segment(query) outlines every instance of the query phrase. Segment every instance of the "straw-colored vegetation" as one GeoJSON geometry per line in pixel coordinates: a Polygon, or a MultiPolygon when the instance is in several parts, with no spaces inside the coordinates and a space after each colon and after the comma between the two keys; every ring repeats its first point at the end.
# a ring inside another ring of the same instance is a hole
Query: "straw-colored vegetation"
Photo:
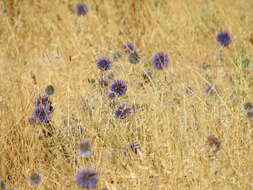
{"type": "Polygon", "coordinates": [[[253,86],[253,0],[178,0],[174,1],[164,0],[88,0],[84,2],[90,7],[87,16],[78,16],[72,12],[77,1],[63,0],[3,0],[0,4],[0,169],[0,178],[4,180],[9,187],[24,190],[35,188],[28,183],[28,177],[33,171],[42,175],[42,182],[36,188],[52,190],[78,189],[74,177],[78,168],[94,167],[99,174],[98,190],[106,187],[111,190],[178,190],[253,190],[253,124],[251,119],[246,117],[246,112],[243,107],[244,103],[253,100],[252,92],[253,86]],[[129,64],[125,55],[121,60],[113,62],[112,70],[104,73],[114,73],[114,78],[126,81],[128,88],[126,95],[116,99],[116,103],[125,103],[132,106],[138,104],[140,108],[123,121],[115,117],[114,108],[97,83],[101,73],[96,66],[96,59],[102,56],[112,57],[116,51],[122,51],[122,45],[127,42],[133,42],[136,48],[141,54],[141,64],[129,64]],[[54,109],[51,123],[55,129],[52,137],[44,138],[42,133],[43,125],[30,125],[28,121],[34,110],[34,102],[49,83],[55,87],[55,94],[50,96],[54,109]],[[170,66],[162,70],[155,70],[150,63],[152,56],[159,51],[167,52],[171,63],[170,66]],[[81,140],[91,141],[93,152],[89,158],[83,158],[78,155],[77,147],[81,140]],[[216,152],[207,152],[205,145],[207,139],[211,134],[221,139],[221,149],[216,152]],[[227,47],[220,46],[215,39],[217,34],[222,29],[229,31],[233,42],[227,47]],[[142,148],[140,154],[123,155],[128,142],[138,142],[142,148]],[[216,84],[218,89],[209,97],[203,92],[207,81],[216,84]],[[151,69],[153,73],[152,81],[145,84],[141,73],[146,69],[151,69]],[[84,135],[73,136],[71,128],[84,125],[84,135]],[[94,86],[88,80],[96,79],[94,86]],[[192,89],[192,93],[186,93],[186,88],[192,89]]]}

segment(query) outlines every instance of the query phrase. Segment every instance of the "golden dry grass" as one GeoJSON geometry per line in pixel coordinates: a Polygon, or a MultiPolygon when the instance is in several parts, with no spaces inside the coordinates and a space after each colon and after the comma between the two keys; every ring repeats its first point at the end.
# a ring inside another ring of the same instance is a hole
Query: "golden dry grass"
{"type": "Polygon", "coordinates": [[[91,9],[86,17],[77,17],[72,11],[77,1],[57,0],[52,1],[42,0],[5,0],[1,2],[0,25],[0,178],[5,180],[10,187],[16,186],[18,190],[31,189],[27,178],[32,171],[40,173],[43,177],[42,183],[36,189],[79,189],[74,182],[75,171],[79,168],[92,166],[100,173],[99,190],[106,186],[111,190],[125,189],[162,190],[176,189],[203,190],[253,190],[253,122],[246,118],[242,105],[247,101],[252,101],[253,77],[252,64],[249,68],[243,64],[246,58],[253,61],[253,2],[249,0],[240,1],[224,0],[179,0],[175,1],[157,0],[89,0],[85,2],[91,9]],[[94,60],[103,55],[112,56],[113,52],[121,49],[123,43],[133,41],[142,56],[142,64],[132,65],[125,60],[113,63],[112,71],[117,79],[124,79],[128,85],[127,95],[116,100],[121,103],[147,105],[146,109],[133,115],[124,122],[116,119],[107,99],[101,94],[98,88],[88,83],[88,79],[98,79],[100,74],[94,60]],[[51,97],[55,109],[52,121],[57,131],[53,137],[40,139],[42,126],[30,126],[28,120],[32,115],[35,99],[48,84],[53,84],[57,92],[51,97]],[[141,74],[144,69],[151,67],[150,62],[151,56],[158,51],[168,52],[172,65],[163,71],[154,71],[153,83],[144,85],[144,90],[138,84],[143,80],[141,74]],[[88,159],[81,159],[76,152],[76,145],[83,138],[91,141],[95,153],[88,159]],[[207,154],[203,148],[207,137],[212,134],[216,136],[222,141],[222,149],[214,155],[207,154]],[[227,48],[220,47],[214,39],[219,29],[226,29],[231,33],[233,43],[227,48]],[[125,157],[123,153],[126,143],[133,141],[141,143],[142,152],[140,156],[125,157]],[[220,88],[221,93],[208,97],[202,92],[208,77],[220,88]],[[80,137],[72,137],[70,129],[79,124],[85,126],[85,134],[80,137]],[[185,94],[185,89],[188,85],[194,90],[192,95],[185,94]],[[204,62],[210,63],[210,68],[204,70],[199,65],[204,62]],[[82,99],[86,100],[85,110],[80,103],[82,99]],[[222,53],[222,61],[218,56],[222,53]],[[7,7],[7,12],[2,11],[7,7]]]}

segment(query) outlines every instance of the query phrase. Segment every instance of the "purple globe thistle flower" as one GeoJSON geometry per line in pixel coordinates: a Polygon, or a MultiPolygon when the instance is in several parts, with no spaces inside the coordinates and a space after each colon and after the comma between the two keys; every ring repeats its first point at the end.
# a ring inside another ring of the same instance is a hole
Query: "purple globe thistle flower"
{"type": "Polygon", "coordinates": [[[128,61],[133,64],[137,64],[140,63],[140,56],[138,52],[134,50],[135,51],[131,51],[133,52],[129,53],[128,57],[128,61]]]}
{"type": "Polygon", "coordinates": [[[115,80],[110,87],[111,91],[115,93],[117,96],[121,96],[125,94],[126,94],[127,88],[127,87],[126,83],[122,80],[115,80]]]}
{"type": "Polygon", "coordinates": [[[126,104],[119,104],[116,109],[115,112],[115,116],[121,119],[125,119],[127,116],[128,115],[132,112],[132,108],[127,106],[126,104]]]}
{"type": "Polygon", "coordinates": [[[157,53],[152,57],[152,61],[151,62],[154,68],[158,69],[162,69],[168,66],[169,62],[169,60],[167,54],[166,54],[163,52],[159,52],[157,53]]]}
{"type": "Polygon", "coordinates": [[[216,39],[218,43],[221,43],[219,44],[225,47],[228,46],[231,42],[231,37],[229,33],[227,31],[223,30],[224,31],[221,31],[217,34],[216,39]]]}
{"type": "Polygon", "coordinates": [[[45,94],[49,96],[54,94],[55,90],[53,86],[52,85],[48,85],[45,89],[45,94]]]}
{"type": "Polygon", "coordinates": [[[92,147],[89,141],[84,141],[79,144],[79,148],[80,156],[83,157],[89,157],[92,153],[92,147]]]}
{"type": "Polygon", "coordinates": [[[206,146],[207,153],[208,152],[214,152],[214,153],[218,152],[221,148],[221,142],[216,136],[212,135],[210,135],[207,139],[205,144],[206,146]]]}
{"type": "Polygon", "coordinates": [[[88,9],[87,5],[83,4],[85,3],[79,2],[81,3],[76,4],[75,9],[75,13],[79,16],[84,16],[88,13],[89,9],[88,9]]]}
{"type": "Polygon", "coordinates": [[[44,123],[49,123],[52,116],[53,108],[52,103],[47,95],[43,95],[45,96],[40,96],[36,101],[35,105],[35,109],[32,118],[31,117],[30,122],[37,124],[44,123]]]}
{"type": "Polygon", "coordinates": [[[99,58],[96,62],[97,67],[101,70],[103,71],[110,70],[112,66],[112,62],[108,57],[104,56],[103,56],[99,58]]]}
{"type": "Polygon", "coordinates": [[[41,181],[41,176],[40,175],[36,173],[32,173],[29,177],[28,179],[29,179],[30,184],[35,186],[39,184],[41,181]]]}
{"type": "Polygon", "coordinates": [[[75,178],[76,184],[81,188],[93,189],[96,188],[98,181],[98,174],[94,169],[90,168],[85,168],[87,169],[82,169],[77,172],[75,178]]]}
{"type": "Polygon", "coordinates": [[[137,155],[140,151],[141,147],[139,143],[133,142],[131,142],[127,144],[126,147],[126,148],[124,153],[126,157],[129,153],[129,149],[130,150],[135,154],[137,155]]]}
{"type": "Polygon", "coordinates": [[[0,190],[8,190],[8,186],[7,185],[4,181],[5,180],[1,180],[0,178],[0,190]]]}
{"type": "Polygon", "coordinates": [[[130,53],[134,51],[135,49],[133,43],[129,42],[125,44],[124,43],[123,48],[126,53],[130,53]]]}

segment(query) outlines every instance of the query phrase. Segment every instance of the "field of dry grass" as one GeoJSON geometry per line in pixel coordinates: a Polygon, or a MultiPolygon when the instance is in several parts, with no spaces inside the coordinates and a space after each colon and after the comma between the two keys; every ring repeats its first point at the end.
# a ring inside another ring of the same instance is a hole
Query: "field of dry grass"
{"type": "Polygon", "coordinates": [[[0,5],[0,174],[0,178],[12,189],[22,190],[35,189],[56,190],[79,189],[75,181],[76,171],[81,168],[92,167],[99,173],[98,189],[106,187],[110,190],[221,190],[253,190],[253,118],[244,108],[244,104],[253,100],[253,0],[179,0],[175,1],[157,0],[88,0],[83,2],[90,8],[86,16],[77,16],[72,9],[78,2],[74,0],[1,0],[0,5]],[[114,74],[114,79],[124,80],[128,87],[126,95],[110,100],[104,91],[97,83],[102,72],[96,67],[96,60],[102,56],[112,57],[117,52],[122,52],[122,46],[127,42],[132,42],[140,53],[141,64],[130,64],[125,53],[119,61],[113,61],[111,70],[103,72],[105,76],[114,74]],[[33,113],[35,100],[49,84],[54,86],[55,92],[50,98],[53,104],[54,110],[50,124],[55,129],[52,137],[43,137],[43,130],[47,125],[32,125],[28,122],[33,113]],[[151,57],[158,51],[167,52],[171,64],[163,70],[157,70],[151,66],[151,57]],[[122,103],[135,107],[135,111],[125,119],[119,119],[114,115],[115,105],[122,103]],[[89,158],[81,158],[76,147],[83,140],[87,140],[91,143],[93,151],[89,158]],[[231,34],[232,42],[228,47],[222,47],[216,40],[216,35],[221,30],[227,30],[231,34]],[[207,152],[206,141],[210,135],[216,136],[221,142],[221,149],[216,152],[207,152]],[[138,154],[124,155],[125,146],[130,142],[138,142],[141,148],[138,154]],[[29,184],[28,177],[34,171],[42,176],[42,182],[35,187],[29,184]],[[205,86],[208,82],[217,85],[211,96],[204,93],[205,86]],[[142,72],[149,68],[153,73],[151,81],[145,83],[142,72]],[[74,135],[71,129],[81,125],[85,132],[74,135]]]}

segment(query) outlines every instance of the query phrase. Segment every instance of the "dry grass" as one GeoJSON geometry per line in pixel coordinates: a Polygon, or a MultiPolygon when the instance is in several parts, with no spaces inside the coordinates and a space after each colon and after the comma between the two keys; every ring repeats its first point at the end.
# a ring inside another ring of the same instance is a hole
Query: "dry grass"
{"type": "Polygon", "coordinates": [[[213,190],[217,189],[230,190],[253,190],[253,127],[252,120],[246,118],[242,105],[247,101],[252,101],[253,77],[252,62],[250,68],[243,64],[246,58],[253,60],[253,3],[249,0],[239,1],[225,0],[180,0],[174,1],[138,0],[87,0],[86,4],[91,8],[89,14],[83,18],[73,14],[72,9],[77,1],[57,0],[52,1],[40,0],[5,0],[1,2],[0,25],[0,178],[5,179],[9,186],[15,186],[20,190],[33,188],[28,184],[27,178],[33,170],[43,175],[43,181],[36,189],[78,189],[73,179],[77,168],[92,166],[100,173],[99,190],[106,186],[111,190],[121,189],[166,190],[170,189],[213,190]],[[119,121],[113,114],[113,110],[98,88],[88,83],[88,78],[98,79],[100,73],[96,67],[95,60],[102,55],[112,56],[113,52],[121,49],[123,43],[133,41],[142,56],[142,64],[132,65],[125,60],[113,63],[112,71],[117,79],[125,79],[129,88],[126,96],[119,98],[118,102],[147,105],[146,109],[133,115],[125,121],[119,121]],[[53,137],[40,139],[42,126],[30,126],[28,120],[32,113],[35,99],[48,84],[53,84],[56,90],[52,98],[55,110],[52,121],[57,131],[53,137]],[[142,80],[141,74],[144,69],[151,67],[150,62],[151,56],[158,51],[168,52],[172,65],[164,71],[154,71],[153,83],[144,85],[144,90],[138,85],[142,80]],[[222,141],[222,149],[214,155],[207,154],[203,149],[206,139],[212,133],[222,141]],[[94,151],[90,159],[82,159],[76,153],[76,145],[83,138],[91,141],[94,151]],[[219,29],[228,29],[232,35],[233,43],[227,48],[221,48],[214,39],[219,29]],[[141,143],[142,155],[125,157],[123,153],[126,143],[133,141],[141,143]],[[220,93],[210,97],[203,95],[204,84],[211,79],[220,88],[220,93]],[[70,129],[80,124],[85,126],[85,134],[80,137],[72,137],[70,129]],[[211,65],[206,71],[199,66],[203,61],[211,65]],[[194,90],[192,95],[185,94],[185,89],[188,85],[194,90]],[[85,110],[80,103],[82,99],[86,99],[85,110]],[[218,56],[222,53],[222,61],[218,56]],[[7,7],[7,12],[2,11],[7,7]]]}

